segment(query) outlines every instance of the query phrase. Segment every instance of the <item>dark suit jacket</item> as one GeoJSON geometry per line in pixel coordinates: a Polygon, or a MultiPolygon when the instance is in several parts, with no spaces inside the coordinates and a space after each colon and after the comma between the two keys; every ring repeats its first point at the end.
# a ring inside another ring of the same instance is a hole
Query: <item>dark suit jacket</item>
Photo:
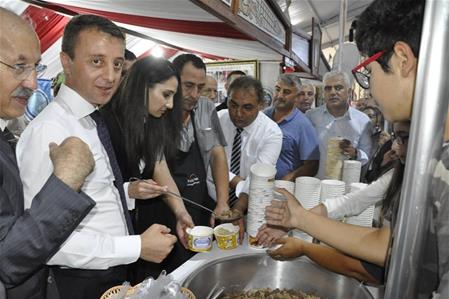
{"type": "Polygon", "coordinates": [[[56,177],[52,175],[41,190],[33,200],[30,210],[24,211],[23,187],[14,153],[0,129],[0,299],[2,295],[2,289],[6,287],[6,295],[9,299],[32,298],[45,298],[46,280],[47,271],[45,264],[93,207],[96,203],[85,194],[75,192],[56,177]]]}

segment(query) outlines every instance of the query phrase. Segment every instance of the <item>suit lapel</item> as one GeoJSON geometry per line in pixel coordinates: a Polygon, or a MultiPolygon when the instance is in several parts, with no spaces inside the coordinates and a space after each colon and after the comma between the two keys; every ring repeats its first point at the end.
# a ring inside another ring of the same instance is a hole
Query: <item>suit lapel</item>
{"type": "MultiPolygon", "coordinates": [[[[11,192],[15,190],[13,193],[19,192],[18,193],[22,194],[22,187],[20,175],[15,155],[9,143],[5,139],[2,133],[0,133],[0,162],[4,170],[0,174],[2,177],[0,178],[4,188],[11,188],[11,192]],[[14,186],[10,185],[14,181],[14,186]]],[[[9,199],[12,206],[16,207],[17,210],[23,211],[23,194],[21,200],[15,196],[9,196],[9,199]]]]}

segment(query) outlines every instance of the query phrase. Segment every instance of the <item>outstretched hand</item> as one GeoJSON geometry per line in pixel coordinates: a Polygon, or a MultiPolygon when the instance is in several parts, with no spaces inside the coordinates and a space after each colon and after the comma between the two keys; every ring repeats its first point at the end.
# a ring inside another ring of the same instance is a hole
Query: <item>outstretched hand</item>
{"type": "Polygon", "coordinates": [[[275,190],[285,196],[288,200],[284,201],[273,200],[270,206],[268,206],[265,211],[265,217],[268,225],[279,226],[284,227],[289,229],[294,228],[299,228],[300,222],[300,215],[304,209],[296,198],[289,192],[283,188],[275,188],[275,190]]]}
{"type": "Polygon", "coordinates": [[[283,245],[275,250],[267,250],[267,252],[272,258],[280,260],[296,258],[304,255],[304,248],[305,244],[303,240],[291,237],[286,238],[280,238],[275,241],[274,244],[278,244],[283,245]]]}

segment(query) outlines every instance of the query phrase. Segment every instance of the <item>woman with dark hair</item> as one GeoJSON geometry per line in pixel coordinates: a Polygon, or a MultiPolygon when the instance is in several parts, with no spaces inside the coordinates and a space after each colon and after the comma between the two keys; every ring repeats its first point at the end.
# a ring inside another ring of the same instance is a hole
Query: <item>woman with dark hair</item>
{"type": "Polygon", "coordinates": [[[123,177],[124,182],[131,181],[127,184],[127,194],[130,199],[141,199],[135,201],[134,224],[137,233],[144,231],[151,225],[155,223],[162,223],[170,227],[172,223],[167,223],[168,204],[172,212],[173,223],[181,242],[186,246],[185,235],[185,228],[193,226],[193,222],[182,201],[164,192],[168,190],[180,194],[168,168],[165,157],[169,158],[175,154],[180,131],[182,106],[180,82],[178,72],[168,60],[147,57],[136,61],[123,79],[118,90],[109,103],[104,106],[101,110],[111,135],[111,139],[123,177]]]}
{"type": "Polygon", "coordinates": [[[371,183],[387,172],[388,170],[393,169],[394,163],[397,159],[397,155],[395,155],[395,151],[391,149],[393,142],[390,135],[386,131],[382,130],[383,116],[381,111],[377,107],[371,106],[367,106],[360,110],[365,113],[370,119],[373,125],[372,140],[372,150],[371,154],[372,158],[364,171],[362,171],[367,173],[362,174],[362,180],[367,183],[371,183]]]}

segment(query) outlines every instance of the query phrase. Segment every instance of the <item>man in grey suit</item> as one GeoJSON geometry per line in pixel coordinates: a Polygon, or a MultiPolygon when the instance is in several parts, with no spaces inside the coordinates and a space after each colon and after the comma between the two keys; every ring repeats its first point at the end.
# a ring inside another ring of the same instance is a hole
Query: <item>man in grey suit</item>
{"type": "Polygon", "coordinates": [[[94,161],[88,146],[78,138],[70,137],[64,140],[59,146],[55,144],[50,145],[50,156],[54,166],[54,173],[36,196],[30,209],[24,211],[23,187],[20,178],[14,150],[10,143],[14,138],[6,128],[6,121],[23,115],[29,97],[37,86],[37,74],[46,68],[40,64],[40,50],[39,41],[32,27],[19,17],[6,9],[0,7],[0,180],[0,299],[7,298],[45,298],[48,272],[45,266],[46,261],[52,256],[95,204],[89,197],[79,192],[86,177],[93,169],[94,161]]]}

